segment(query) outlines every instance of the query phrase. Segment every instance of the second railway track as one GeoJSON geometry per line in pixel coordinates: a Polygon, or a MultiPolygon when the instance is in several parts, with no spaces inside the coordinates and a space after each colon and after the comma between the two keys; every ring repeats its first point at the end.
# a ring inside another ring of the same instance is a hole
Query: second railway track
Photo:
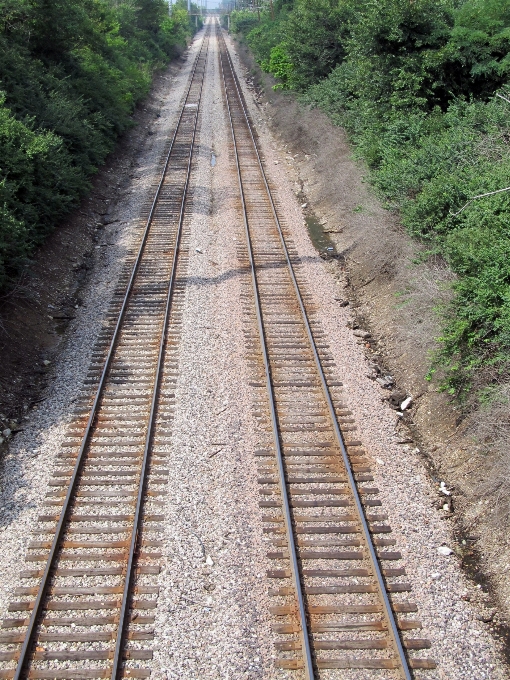
{"type": "Polygon", "coordinates": [[[230,54],[222,35],[220,39],[220,62],[231,133],[246,240],[239,254],[250,276],[245,303],[251,324],[246,334],[250,354],[260,378],[257,414],[267,427],[267,447],[256,452],[260,462],[261,507],[267,512],[263,519],[274,546],[268,554],[275,566],[267,575],[276,585],[269,590],[274,602],[277,666],[286,669],[302,669],[306,679],[319,678],[326,669],[360,669],[362,678],[385,669],[403,678],[412,678],[412,668],[434,668],[436,663],[413,652],[431,647],[429,641],[415,636],[422,624],[412,616],[418,610],[410,595],[411,588],[403,579],[405,571],[380,506],[366,454],[350,432],[356,429],[342,397],[341,386],[320,327],[308,318],[310,307],[298,281],[299,262],[285,229],[267,179],[256,138],[230,54]]]}
{"type": "Polygon", "coordinates": [[[11,603],[0,634],[0,678],[145,678],[151,674],[146,662],[152,658],[151,641],[154,637],[154,613],[158,591],[155,577],[160,571],[160,486],[166,482],[166,446],[170,433],[182,300],[188,248],[186,206],[210,37],[208,28],[193,66],[188,86],[154,199],[149,211],[139,250],[116,289],[109,323],[94,349],[89,375],[62,450],[46,501],[25,560],[31,565],[21,576],[26,585],[17,589],[18,600],[11,603]]]}

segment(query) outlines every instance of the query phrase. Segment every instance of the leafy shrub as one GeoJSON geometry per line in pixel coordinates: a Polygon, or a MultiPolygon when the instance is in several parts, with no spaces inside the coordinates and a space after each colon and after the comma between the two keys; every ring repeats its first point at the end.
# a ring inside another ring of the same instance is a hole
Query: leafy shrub
{"type": "Polygon", "coordinates": [[[297,90],[302,90],[328,75],[345,57],[345,40],[347,36],[349,23],[353,15],[352,0],[296,0],[292,11],[286,19],[283,34],[288,57],[294,68],[293,85],[297,90]]]}
{"type": "Polygon", "coordinates": [[[250,10],[239,10],[231,13],[230,18],[230,25],[232,33],[237,33],[245,35],[259,23],[258,16],[257,14],[250,10]]]}
{"type": "Polygon", "coordinates": [[[271,74],[281,82],[274,86],[274,89],[283,89],[291,87],[294,73],[294,69],[293,65],[290,61],[285,45],[283,43],[276,46],[271,49],[269,60],[261,64],[263,69],[271,74]]]}
{"type": "Polygon", "coordinates": [[[137,102],[149,92],[153,72],[184,48],[194,29],[182,1],[173,7],[171,17],[165,0],[68,0],[1,0],[0,10],[0,288],[7,284],[36,246],[76,203],[89,187],[89,178],[104,161],[119,135],[132,125],[131,115],[137,102]]]}

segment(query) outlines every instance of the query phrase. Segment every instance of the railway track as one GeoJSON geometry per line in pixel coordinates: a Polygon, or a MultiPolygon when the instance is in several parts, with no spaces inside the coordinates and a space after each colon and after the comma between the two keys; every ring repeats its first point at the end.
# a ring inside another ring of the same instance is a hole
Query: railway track
{"type": "Polygon", "coordinates": [[[257,397],[256,411],[266,442],[257,452],[264,531],[272,544],[268,557],[274,566],[268,571],[278,666],[308,678],[341,677],[331,671],[360,673],[346,677],[413,677],[413,669],[435,668],[433,660],[422,656],[430,641],[419,637],[420,625],[402,561],[373,483],[369,458],[355,434],[356,425],[344,402],[342,387],[300,272],[300,262],[265,173],[263,160],[229,52],[219,27],[209,26],[195,61],[176,128],[148,214],[140,246],[118,284],[105,327],[94,348],[90,370],[65,441],[26,559],[29,564],[0,633],[0,678],[149,678],[160,565],[161,507],[173,413],[179,334],[189,245],[186,208],[210,37],[220,43],[219,57],[246,238],[237,251],[246,275],[243,300],[246,316],[246,339],[257,397]]]}
{"type": "Polygon", "coordinates": [[[173,390],[177,369],[177,350],[189,244],[186,207],[210,36],[208,28],[193,66],[176,129],[170,144],[143,232],[140,247],[117,286],[106,325],[94,348],[89,373],[64,442],[45,503],[46,514],[41,515],[26,557],[30,567],[21,574],[24,585],[17,590],[18,601],[11,602],[0,635],[0,678],[145,678],[151,674],[146,662],[152,658],[150,643],[154,636],[154,611],[158,597],[157,575],[160,571],[160,534],[162,485],[167,481],[165,468],[173,408],[173,390]]]}
{"type": "Polygon", "coordinates": [[[260,505],[264,510],[264,531],[274,544],[268,556],[275,566],[267,574],[275,586],[270,588],[279,668],[300,670],[306,679],[320,678],[327,669],[359,669],[359,678],[386,670],[391,677],[413,678],[413,669],[434,669],[435,663],[419,652],[431,646],[428,640],[418,637],[421,625],[414,615],[418,608],[412,600],[403,565],[377,495],[367,456],[355,435],[356,425],[344,402],[336,370],[319,324],[313,320],[313,310],[299,274],[299,261],[268,182],[255,134],[226,43],[220,34],[220,63],[232,140],[246,240],[239,250],[239,258],[249,274],[244,293],[247,344],[256,379],[252,384],[257,390],[256,416],[267,434],[267,445],[256,452],[259,461],[260,505]]]}

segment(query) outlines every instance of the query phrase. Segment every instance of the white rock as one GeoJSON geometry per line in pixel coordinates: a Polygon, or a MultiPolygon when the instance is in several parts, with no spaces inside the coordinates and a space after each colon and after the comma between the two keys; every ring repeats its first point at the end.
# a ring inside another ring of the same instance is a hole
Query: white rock
{"type": "Polygon", "coordinates": [[[212,566],[214,565],[214,561],[212,559],[208,554],[206,558],[206,563],[208,566],[212,566]]]}
{"type": "Polygon", "coordinates": [[[439,578],[440,578],[441,574],[440,572],[436,572],[431,574],[431,578],[435,580],[439,578]]]}
{"type": "Polygon", "coordinates": [[[452,554],[453,552],[453,550],[446,546],[439,546],[437,549],[438,554],[442,555],[443,556],[448,556],[452,554]]]}
{"type": "Polygon", "coordinates": [[[6,428],[2,433],[5,438],[9,438],[12,432],[11,429],[7,428],[6,428]]]}
{"type": "Polygon", "coordinates": [[[42,363],[46,366],[50,365],[51,363],[52,362],[48,360],[44,360],[42,363]]]}
{"type": "Polygon", "coordinates": [[[0,437],[0,445],[4,443],[5,440],[4,439],[1,435],[0,437]]]}
{"type": "Polygon", "coordinates": [[[444,481],[441,481],[440,484],[439,491],[445,495],[448,496],[452,495],[451,494],[451,492],[447,489],[445,484],[444,481]]]}
{"type": "Polygon", "coordinates": [[[407,397],[401,404],[401,411],[405,411],[412,403],[412,397],[407,397]]]}
{"type": "Polygon", "coordinates": [[[376,462],[379,464],[384,464],[384,461],[382,459],[378,458],[376,458],[376,462]]]}
{"type": "Polygon", "coordinates": [[[307,207],[308,204],[306,202],[302,204],[301,207],[302,209],[303,207],[303,209],[307,207]]]}
{"type": "Polygon", "coordinates": [[[197,247],[196,249],[195,247],[195,251],[198,253],[203,253],[202,249],[201,249],[197,247]]]}

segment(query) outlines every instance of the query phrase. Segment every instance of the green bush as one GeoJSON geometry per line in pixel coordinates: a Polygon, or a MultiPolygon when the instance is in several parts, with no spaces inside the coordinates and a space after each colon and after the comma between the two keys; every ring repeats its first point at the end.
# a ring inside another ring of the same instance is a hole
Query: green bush
{"type": "Polygon", "coordinates": [[[0,289],[15,277],[34,248],[72,208],[89,188],[89,179],[113,148],[118,135],[133,125],[131,115],[136,104],[148,93],[154,71],[184,49],[194,30],[183,1],[173,6],[171,17],[165,0],[4,0],[0,2],[0,289]]]}
{"type": "Polygon", "coordinates": [[[285,20],[283,35],[289,60],[293,66],[293,88],[303,90],[327,75],[345,58],[345,40],[348,28],[353,12],[351,0],[296,0],[293,9],[285,20]]]}
{"type": "Polygon", "coordinates": [[[242,10],[238,11],[233,11],[230,16],[230,28],[233,33],[245,35],[259,23],[258,16],[256,13],[250,10],[242,10]]]}
{"type": "Polygon", "coordinates": [[[271,49],[269,59],[267,62],[262,62],[262,68],[273,75],[280,81],[274,88],[277,89],[281,88],[284,89],[292,86],[293,78],[295,72],[294,67],[289,58],[285,44],[281,44],[276,46],[271,49]]]}

